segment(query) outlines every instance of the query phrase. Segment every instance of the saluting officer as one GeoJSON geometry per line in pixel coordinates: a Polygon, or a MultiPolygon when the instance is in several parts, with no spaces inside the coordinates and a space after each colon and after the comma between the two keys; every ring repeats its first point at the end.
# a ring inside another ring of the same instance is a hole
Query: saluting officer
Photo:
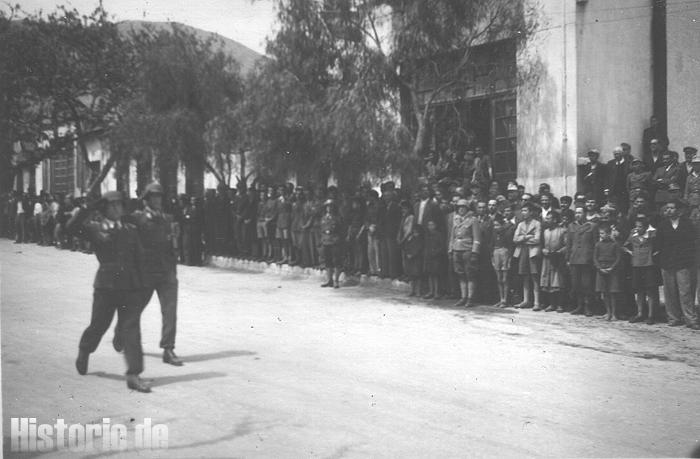
{"type": "Polygon", "coordinates": [[[139,267],[142,252],[135,226],[122,221],[124,210],[122,194],[118,191],[106,192],[95,206],[84,206],[68,223],[67,230],[75,234],[82,227],[82,234],[91,241],[98,260],[100,264],[93,284],[94,290],[91,320],[81,337],[76,367],[79,374],[85,375],[88,368],[89,355],[95,351],[102,337],[109,327],[116,309],[120,325],[120,338],[123,343],[127,367],[127,387],[140,392],[150,392],[150,387],[140,379],[139,375],[143,370],[143,355],[141,343],[140,328],[141,302],[144,294],[139,267]],[[89,219],[95,207],[99,212],[95,218],[89,219]]]}
{"type": "MultiPolygon", "coordinates": [[[[180,367],[184,363],[174,354],[177,316],[178,283],[176,270],[177,262],[177,253],[175,239],[175,223],[172,215],[163,212],[163,189],[160,184],[154,182],[147,186],[142,197],[145,204],[144,210],[137,210],[128,218],[130,222],[136,225],[140,242],[144,251],[144,257],[142,262],[143,282],[145,290],[142,307],[147,306],[155,290],[160,301],[162,316],[162,330],[160,347],[164,349],[163,362],[180,367]]],[[[119,350],[118,333],[115,328],[115,349],[119,350]]]]}

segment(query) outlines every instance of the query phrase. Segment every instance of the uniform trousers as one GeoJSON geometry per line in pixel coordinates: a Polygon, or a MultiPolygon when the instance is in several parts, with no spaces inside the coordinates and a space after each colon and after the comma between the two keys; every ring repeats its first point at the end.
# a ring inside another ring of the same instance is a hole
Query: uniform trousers
{"type": "Polygon", "coordinates": [[[144,294],[142,290],[128,290],[94,289],[91,319],[90,323],[83,333],[79,345],[80,350],[90,353],[94,352],[97,348],[101,339],[111,324],[115,311],[118,315],[119,328],[121,335],[121,342],[123,343],[128,375],[139,375],[143,370],[143,355],[140,330],[141,300],[144,294]]]}
{"type": "Polygon", "coordinates": [[[175,345],[177,315],[178,283],[176,269],[174,266],[170,271],[161,273],[146,273],[144,283],[146,287],[141,302],[142,308],[145,308],[149,303],[154,292],[156,292],[158,296],[161,308],[162,318],[162,329],[160,347],[164,349],[174,349],[175,345]]]}

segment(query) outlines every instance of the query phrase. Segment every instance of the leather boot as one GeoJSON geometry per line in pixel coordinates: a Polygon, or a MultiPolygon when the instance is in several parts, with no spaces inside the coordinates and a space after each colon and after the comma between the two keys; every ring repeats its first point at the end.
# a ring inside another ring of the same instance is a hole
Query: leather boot
{"type": "Polygon", "coordinates": [[[165,349],[163,353],[163,362],[166,363],[176,366],[183,366],[183,364],[182,360],[177,357],[172,349],[165,349]]]}
{"type": "Polygon", "coordinates": [[[75,363],[77,371],[80,375],[84,375],[87,373],[89,357],[90,354],[87,351],[79,350],[79,353],[75,363]]]}
{"type": "Polygon", "coordinates": [[[126,379],[127,381],[127,387],[130,389],[135,390],[139,392],[146,393],[151,393],[151,387],[147,384],[137,375],[127,375],[126,379]]]}

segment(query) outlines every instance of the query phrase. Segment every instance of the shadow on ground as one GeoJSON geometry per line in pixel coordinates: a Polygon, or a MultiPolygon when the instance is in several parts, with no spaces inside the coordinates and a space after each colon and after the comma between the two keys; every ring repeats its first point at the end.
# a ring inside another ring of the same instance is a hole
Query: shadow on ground
{"type": "MultiPolygon", "coordinates": [[[[222,351],[213,353],[201,354],[196,354],[185,356],[181,356],[180,358],[184,363],[193,362],[199,362],[234,357],[253,356],[258,354],[255,352],[242,350],[240,351],[233,350],[235,351],[222,351]]],[[[162,358],[162,354],[156,353],[144,353],[144,356],[159,358],[162,358]]]]}
{"type": "MultiPolygon", "coordinates": [[[[193,373],[175,376],[169,376],[150,378],[142,378],[153,387],[157,387],[176,383],[224,377],[228,375],[226,373],[218,372],[200,372],[198,373],[193,373]]],[[[124,381],[125,379],[124,375],[115,374],[103,372],[92,372],[87,375],[100,377],[115,380],[124,381]]]]}

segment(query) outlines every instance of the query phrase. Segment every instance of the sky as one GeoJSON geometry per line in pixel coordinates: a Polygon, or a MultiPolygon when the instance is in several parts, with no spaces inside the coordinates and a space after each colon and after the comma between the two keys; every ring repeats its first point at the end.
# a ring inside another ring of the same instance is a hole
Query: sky
{"type": "MultiPolygon", "coordinates": [[[[103,0],[103,6],[115,21],[128,20],[174,21],[216,33],[239,42],[264,55],[265,38],[272,35],[275,18],[273,0],[173,0],[103,0]]],[[[7,10],[7,4],[19,4],[22,10],[32,13],[42,10],[47,13],[55,10],[58,4],[86,13],[92,12],[98,4],[98,0],[0,0],[0,8],[7,10]]]]}

